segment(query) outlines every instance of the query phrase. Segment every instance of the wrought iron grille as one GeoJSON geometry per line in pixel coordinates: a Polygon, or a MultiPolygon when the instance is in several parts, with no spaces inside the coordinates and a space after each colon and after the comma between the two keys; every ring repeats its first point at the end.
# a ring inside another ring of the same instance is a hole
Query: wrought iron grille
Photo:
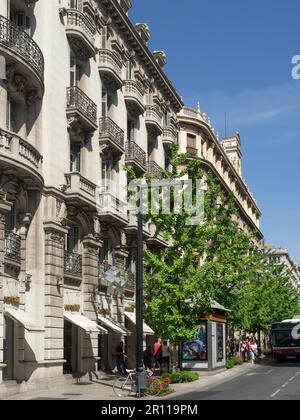
{"type": "Polygon", "coordinates": [[[111,118],[107,117],[104,117],[99,119],[99,125],[100,137],[104,137],[105,136],[109,137],[112,141],[121,147],[124,148],[124,132],[111,118]]]}
{"type": "Polygon", "coordinates": [[[42,81],[44,77],[44,58],[42,53],[40,49],[36,43],[26,32],[22,30],[15,24],[4,17],[0,15],[0,45],[5,48],[9,50],[23,59],[26,63],[30,65],[38,75],[42,81]]]}
{"type": "Polygon", "coordinates": [[[21,257],[21,240],[20,236],[12,232],[6,232],[5,237],[5,255],[6,257],[16,261],[19,261],[21,257]]]}
{"type": "Polygon", "coordinates": [[[74,275],[79,276],[83,275],[82,274],[82,256],[79,254],[73,252],[67,251],[65,251],[64,265],[64,269],[65,273],[74,275]]]}
{"type": "Polygon", "coordinates": [[[137,162],[141,165],[145,167],[146,167],[146,154],[143,149],[142,149],[134,142],[127,142],[126,145],[126,160],[133,160],[137,162]]]}
{"type": "Polygon", "coordinates": [[[67,107],[70,108],[77,109],[88,119],[94,124],[98,123],[97,122],[97,106],[78,86],[75,86],[67,88],[67,107]]]}

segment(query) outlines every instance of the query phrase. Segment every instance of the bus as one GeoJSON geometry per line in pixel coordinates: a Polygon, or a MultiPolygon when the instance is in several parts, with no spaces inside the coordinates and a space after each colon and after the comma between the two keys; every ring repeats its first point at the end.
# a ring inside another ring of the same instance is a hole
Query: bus
{"type": "Polygon", "coordinates": [[[300,315],[298,318],[281,321],[283,322],[274,323],[272,327],[271,338],[272,348],[273,352],[273,356],[278,362],[278,363],[286,361],[289,359],[295,359],[300,360],[300,315]]]}

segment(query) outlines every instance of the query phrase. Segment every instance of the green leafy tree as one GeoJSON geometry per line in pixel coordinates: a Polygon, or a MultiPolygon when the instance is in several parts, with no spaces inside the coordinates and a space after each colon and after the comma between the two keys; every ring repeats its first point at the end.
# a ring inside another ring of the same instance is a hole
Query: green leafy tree
{"type": "MultiPolygon", "coordinates": [[[[269,328],[272,321],[283,318],[283,314],[293,314],[297,307],[297,297],[290,285],[286,274],[268,263],[268,259],[254,246],[256,232],[246,233],[239,227],[237,210],[234,198],[231,194],[224,195],[212,174],[204,175],[201,170],[201,162],[197,160],[189,160],[186,155],[178,155],[178,148],[173,146],[172,172],[163,172],[163,177],[168,180],[176,180],[188,175],[193,181],[193,204],[196,204],[196,180],[201,179],[205,180],[207,189],[204,201],[204,220],[202,224],[190,226],[188,222],[191,215],[187,209],[179,214],[175,213],[167,214],[150,212],[145,219],[150,219],[157,229],[156,234],[163,234],[170,245],[158,253],[148,248],[145,252],[145,312],[146,320],[157,333],[169,339],[175,344],[194,338],[196,325],[201,314],[208,314],[211,309],[211,301],[216,300],[230,310],[229,322],[232,329],[252,332],[269,328]]],[[[179,194],[173,190],[171,194],[171,203],[175,198],[174,194],[179,194]]],[[[132,171],[128,173],[131,179],[135,176],[132,171]]],[[[151,177],[147,176],[149,182],[151,177]]],[[[161,205],[160,200],[157,205],[161,205]]]]}

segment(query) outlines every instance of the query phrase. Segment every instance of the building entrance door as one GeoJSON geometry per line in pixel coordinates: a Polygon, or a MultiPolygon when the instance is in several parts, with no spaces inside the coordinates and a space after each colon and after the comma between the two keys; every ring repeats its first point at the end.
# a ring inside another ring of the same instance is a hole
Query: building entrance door
{"type": "Polygon", "coordinates": [[[103,370],[108,370],[109,366],[108,365],[108,334],[99,334],[98,337],[98,357],[100,358],[98,362],[98,370],[102,369],[103,370]]]}
{"type": "Polygon", "coordinates": [[[78,329],[76,326],[65,320],[64,323],[64,358],[66,361],[64,365],[63,372],[65,374],[70,374],[78,372],[78,329]]]}
{"type": "Polygon", "coordinates": [[[3,358],[3,362],[6,366],[3,371],[3,380],[7,381],[8,380],[13,380],[14,372],[14,322],[8,317],[4,315],[4,340],[3,344],[4,346],[3,350],[4,354],[3,358]]]}

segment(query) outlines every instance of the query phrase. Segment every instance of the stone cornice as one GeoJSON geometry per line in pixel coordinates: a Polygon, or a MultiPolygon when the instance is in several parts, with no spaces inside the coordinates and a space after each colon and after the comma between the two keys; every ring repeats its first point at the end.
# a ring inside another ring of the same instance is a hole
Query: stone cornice
{"type": "Polygon", "coordinates": [[[121,7],[117,0],[103,0],[102,2],[109,11],[109,15],[115,20],[119,28],[123,31],[134,49],[138,55],[143,57],[141,61],[144,61],[153,77],[160,83],[165,94],[173,105],[176,112],[179,112],[182,108],[184,104],[170,81],[162,69],[156,61],[153,55],[149,49],[145,44],[132,23],[121,7]]]}

